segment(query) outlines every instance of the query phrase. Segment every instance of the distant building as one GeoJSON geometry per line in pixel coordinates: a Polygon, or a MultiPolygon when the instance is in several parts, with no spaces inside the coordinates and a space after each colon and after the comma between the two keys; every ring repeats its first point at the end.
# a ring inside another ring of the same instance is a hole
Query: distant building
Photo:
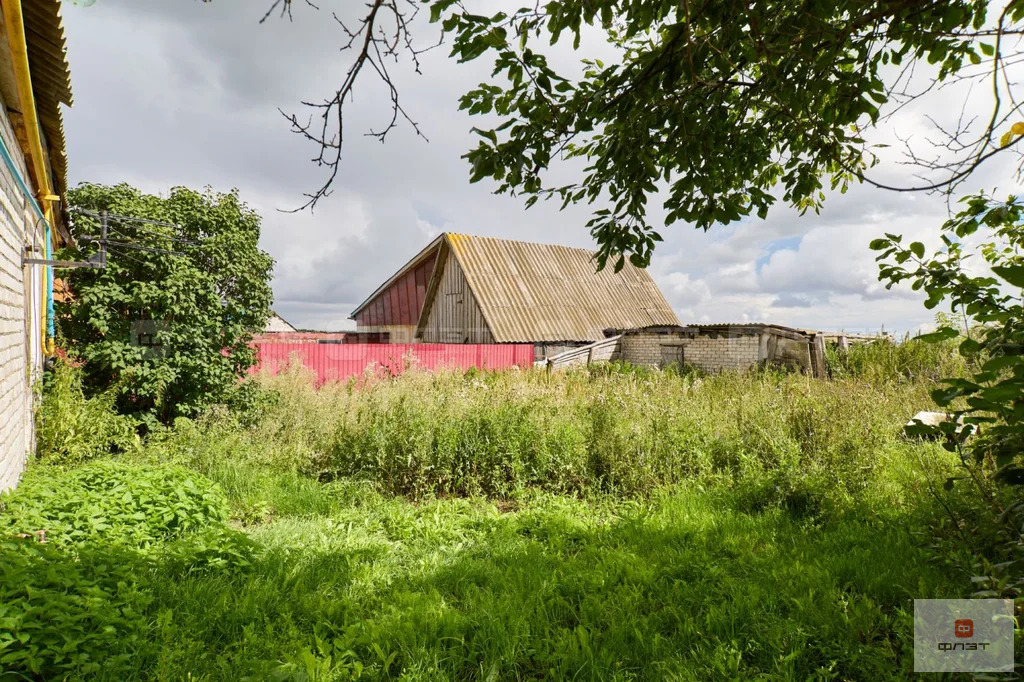
{"type": "Polygon", "coordinates": [[[628,263],[616,274],[610,266],[597,273],[592,250],[444,232],[383,283],[351,313],[360,335],[379,334],[391,343],[533,343],[538,358],[603,339],[605,329],[679,325],[677,317],[647,271],[628,263]]]}
{"type": "Polygon", "coordinates": [[[304,330],[298,330],[275,312],[271,311],[271,315],[262,333],[253,335],[252,343],[259,345],[268,343],[287,344],[352,343],[352,332],[328,332],[304,330]]]}
{"type": "Polygon", "coordinates": [[[275,312],[271,310],[271,314],[264,329],[264,333],[279,333],[294,332],[298,331],[294,327],[275,312]]]}

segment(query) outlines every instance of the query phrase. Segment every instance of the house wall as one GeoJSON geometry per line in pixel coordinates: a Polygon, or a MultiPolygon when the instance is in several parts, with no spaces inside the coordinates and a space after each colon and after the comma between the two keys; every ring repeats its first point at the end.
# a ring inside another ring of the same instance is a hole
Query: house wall
{"type": "Polygon", "coordinates": [[[426,343],[456,343],[487,344],[494,343],[494,338],[483,316],[461,268],[456,258],[449,256],[442,261],[443,272],[419,340],[426,343]]]}
{"type": "MultiPolygon", "coordinates": [[[[44,226],[38,225],[33,213],[6,164],[0,161],[0,491],[17,484],[30,452],[34,449],[33,386],[40,377],[42,362],[40,327],[43,267],[38,266],[23,266],[21,260],[26,246],[36,246],[33,257],[43,257],[44,226]]],[[[0,135],[13,158],[20,174],[28,182],[28,171],[4,107],[0,107],[0,135]]]]}
{"type": "Polygon", "coordinates": [[[430,255],[381,292],[356,315],[357,330],[361,332],[389,333],[389,343],[414,343],[416,328],[425,299],[427,287],[434,267],[437,253],[430,255]]]}
{"type": "Polygon", "coordinates": [[[265,326],[264,333],[281,333],[296,332],[295,328],[275,313],[271,313],[265,326]]]}
{"type": "Polygon", "coordinates": [[[617,336],[546,358],[544,364],[551,370],[609,360],[622,360],[634,364],[663,368],[674,364],[685,363],[708,372],[728,371],[743,371],[765,364],[781,365],[818,378],[825,378],[824,336],[820,333],[762,325],[752,326],[737,326],[729,330],[709,329],[698,326],[686,328],[653,328],[627,331],[617,336]]]}

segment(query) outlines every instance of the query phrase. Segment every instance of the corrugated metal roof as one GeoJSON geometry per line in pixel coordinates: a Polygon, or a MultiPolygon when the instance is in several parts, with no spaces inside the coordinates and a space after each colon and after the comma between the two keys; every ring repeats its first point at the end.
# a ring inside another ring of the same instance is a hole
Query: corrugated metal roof
{"type": "Polygon", "coordinates": [[[58,0],[32,0],[22,3],[28,54],[33,90],[40,123],[46,138],[56,191],[63,197],[66,191],[67,175],[67,158],[61,104],[70,106],[72,102],[70,74],[67,60],[65,35],[58,0]]]}
{"type": "Polygon", "coordinates": [[[497,343],[517,342],[596,341],[605,338],[603,331],[608,328],[624,328],[679,324],[677,317],[647,271],[628,263],[616,274],[610,266],[597,273],[593,252],[585,249],[458,234],[446,233],[445,238],[460,265],[497,343]]]}

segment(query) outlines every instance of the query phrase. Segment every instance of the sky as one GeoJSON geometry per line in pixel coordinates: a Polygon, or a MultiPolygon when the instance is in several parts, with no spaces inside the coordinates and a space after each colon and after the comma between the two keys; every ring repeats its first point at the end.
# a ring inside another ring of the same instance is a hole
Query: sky
{"type": "MultiPolygon", "coordinates": [[[[324,176],[310,161],[317,149],[293,134],[279,110],[303,115],[302,101],[319,100],[335,90],[347,70],[352,55],[339,51],[344,36],[330,15],[331,0],[323,0],[319,13],[298,3],[292,20],[272,18],[260,25],[270,0],[82,0],[64,3],[63,11],[75,105],[65,112],[70,182],[126,183],[162,195],[175,186],[239,191],[243,200],[263,215],[262,247],[274,257],[274,309],[297,328],[327,330],[352,328],[351,311],[431,239],[444,231],[595,248],[586,226],[592,206],[559,207],[544,201],[526,211],[520,198],[494,194],[489,181],[470,185],[468,164],[459,157],[474,145],[473,118],[458,111],[458,96],[489,76],[483,64],[458,65],[443,47],[423,54],[421,74],[396,66],[403,104],[430,142],[417,138],[408,126],[395,129],[384,144],[356,133],[373,128],[389,110],[372,85],[358,91],[349,115],[347,150],[331,195],[311,211],[287,212],[303,204],[303,194],[318,187],[324,176]]],[[[660,231],[665,240],[657,249],[649,270],[682,322],[766,322],[826,330],[907,332],[929,327],[935,313],[922,307],[923,296],[904,288],[887,291],[879,281],[869,241],[889,231],[935,246],[949,207],[943,197],[898,193],[858,185],[844,194],[830,193],[821,212],[802,215],[778,203],[765,220],[753,218],[705,232],[680,223],[660,231]]],[[[893,118],[892,135],[923,139],[933,131],[927,117],[958,111],[961,94],[944,91],[893,118]]],[[[965,190],[1005,190],[1013,175],[1013,161],[995,159],[976,172],[965,190]]],[[[906,169],[892,164],[877,171],[881,179],[909,182],[906,169]]],[[[333,9],[352,18],[364,4],[334,0],[333,9]]],[[[656,227],[664,211],[654,210],[650,216],[656,227]]],[[[424,42],[437,37],[424,25],[424,42]]],[[[579,59],[567,48],[559,59],[579,59]]]]}

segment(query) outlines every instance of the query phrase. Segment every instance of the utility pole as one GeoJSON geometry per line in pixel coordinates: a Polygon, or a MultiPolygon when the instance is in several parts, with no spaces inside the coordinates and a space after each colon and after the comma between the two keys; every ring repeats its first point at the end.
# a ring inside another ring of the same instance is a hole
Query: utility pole
{"type": "Polygon", "coordinates": [[[106,268],[107,252],[108,228],[108,210],[103,210],[101,214],[100,225],[100,238],[99,245],[100,249],[99,253],[100,255],[98,268],[106,268]]]}

